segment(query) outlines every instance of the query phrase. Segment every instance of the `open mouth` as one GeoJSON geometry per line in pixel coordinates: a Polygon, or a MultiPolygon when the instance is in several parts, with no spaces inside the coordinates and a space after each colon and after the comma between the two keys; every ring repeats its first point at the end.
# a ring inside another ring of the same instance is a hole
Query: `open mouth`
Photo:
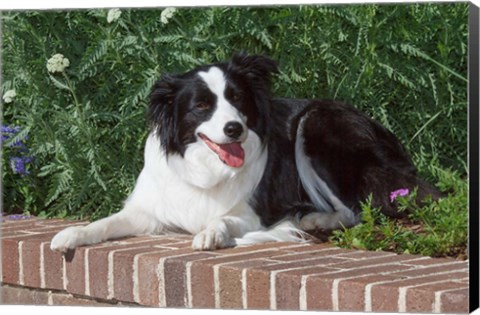
{"type": "Polygon", "coordinates": [[[220,144],[214,142],[208,138],[208,137],[201,133],[197,134],[207,145],[214,153],[216,153],[220,160],[228,166],[236,168],[240,167],[244,164],[244,160],[245,154],[240,142],[236,142],[220,144]]]}

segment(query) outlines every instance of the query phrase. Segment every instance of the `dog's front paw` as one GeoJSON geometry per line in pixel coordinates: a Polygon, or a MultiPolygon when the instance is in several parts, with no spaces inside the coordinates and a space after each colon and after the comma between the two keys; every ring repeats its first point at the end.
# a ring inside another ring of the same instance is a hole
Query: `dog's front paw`
{"type": "Polygon", "coordinates": [[[214,228],[207,228],[201,232],[196,235],[195,236],[192,243],[192,248],[195,250],[212,250],[227,247],[231,245],[232,240],[230,236],[227,231],[222,231],[222,229],[214,228]]]}
{"type": "Polygon", "coordinates": [[[81,226],[73,226],[65,229],[56,234],[51,241],[50,248],[55,251],[66,252],[70,249],[72,249],[80,245],[82,239],[84,234],[82,230],[84,228],[81,226]]]}

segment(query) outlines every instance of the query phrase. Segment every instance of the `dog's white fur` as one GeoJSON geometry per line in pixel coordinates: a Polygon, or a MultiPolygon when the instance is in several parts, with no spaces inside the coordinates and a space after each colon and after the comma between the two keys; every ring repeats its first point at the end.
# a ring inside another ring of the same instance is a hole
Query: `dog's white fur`
{"type": "Polygon", "coordinates": [[[245,154],[245,162],[241,168],[233,168],[226,165],[200,139],[188,146],[183,157],[176,155],[166,156],[161,147],[160,139],[155,133],[151,133],[146,142],[144,158],[144,167],[137,180],[136,185],[121,211],[111,216],[84,226],[70,227],[60,232],[52,239],[51,249],[64,252],[81,245],[98,243],[107,240],[132,235],[165,233],[181,230],[195,235],[191,246],[198,250],[206,250],[236,245],[270,241],[298,241],[300,232],[291,221],[283,222],[266,231],[261,225],[260,220],[248,202],[263,175],[268,155],[267,148],[262,146],[260,139],[256,133],[246,128],[246,118],[224,98],[225,81],[222,70],[212,66],[208,72],[200,72],[199,75],[217,97],[217,108],[211,119],[198,126],[196,134],[200,132],[217,143],[227,142],[223,130],[226,123],[232,121],[239,122],[245,129],[240,138],[245,154]]]}

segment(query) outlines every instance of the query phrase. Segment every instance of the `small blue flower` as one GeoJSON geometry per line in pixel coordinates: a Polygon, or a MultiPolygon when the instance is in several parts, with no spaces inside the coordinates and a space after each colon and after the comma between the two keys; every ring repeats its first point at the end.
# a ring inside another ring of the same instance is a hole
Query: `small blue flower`
{"type": "Polygon", "coordinates": [[[27,168],[27,164],[31,163],[33,159],[30,157],[12,157],[10,160],[10,165],[13,172],[22,175],[30,174],[27,168]]]}
{"type": "MultiPolygon", "coordinates": [[[[12,127],[8,126],[3,126],[1,127],[2,133],[2,142],[4,142],[11,138],[13,136],[14,136],[21,131],[19,130],[21,130],[19,126],[12,127]]],[[[16,144],[18,141],[14,143],[16,144]]]]}
{"type": "Polygon", "coordinates": [[[20,131],[20,127],[18,126],[13,127],[13,128],[10,126],[3,126],[3,125],[1,126],[2,142],[4,142],[9,139],[20,131]]]}
{"type": "Polygon", "coordinates": [[[14,215],[9,215],[5,217],[9,220],[20,220],[27,219],[31,218],[31,216],[20,214],[12,214],[14,215]]]}
{"type": "MultiPolygon", "coordinates": [[[[27,167],[29,163],[33,162],[33,158],[29,154],[29,149],[25,143],[28,139],[28,135],[24,135],[23,139],[18,139],[6,146],[8,149],[8,155],[10,159],[10,167],[13,172],[22,176],[29,174],[27,167]]],[[[21,127],[17,126],[3,126],[2,124],[1,128],[2,138],[2,142],[6,141],[17,135],[21,131],[21,127]]]]}

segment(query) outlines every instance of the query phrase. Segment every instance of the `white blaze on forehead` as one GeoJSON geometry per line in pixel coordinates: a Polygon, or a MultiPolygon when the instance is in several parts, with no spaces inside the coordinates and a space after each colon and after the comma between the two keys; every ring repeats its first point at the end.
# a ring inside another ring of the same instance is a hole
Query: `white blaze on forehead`
{"type": "Polygon", "coordinates": [[[209,72],[199,72],[198,74],[205,82],[210,90],[219,98],[223,98],[226,85],[224,74],[219,68],[215,67],[211,67],[208,71],[209,72]]]}
{"type": "MultiPolygon", "coordinates": [[[[223,71],[217,67],[212,67],[207,71],[200,71],[198,74],[206,84],[209,89],[216,97],[215,110],[211,118],[207,121],[201,124],[197,129],[197,131],[202,133],[215,142],[222,143],[230,140],[225,135],[223,130],[226,123],[233,121],[240,122],[246,131],[246,117],[240,113],[238,111],[225,97],[226,81],[223,71]]],[[[243,140],[246,136],[248,132],[244,132],[243,140]]]]}

